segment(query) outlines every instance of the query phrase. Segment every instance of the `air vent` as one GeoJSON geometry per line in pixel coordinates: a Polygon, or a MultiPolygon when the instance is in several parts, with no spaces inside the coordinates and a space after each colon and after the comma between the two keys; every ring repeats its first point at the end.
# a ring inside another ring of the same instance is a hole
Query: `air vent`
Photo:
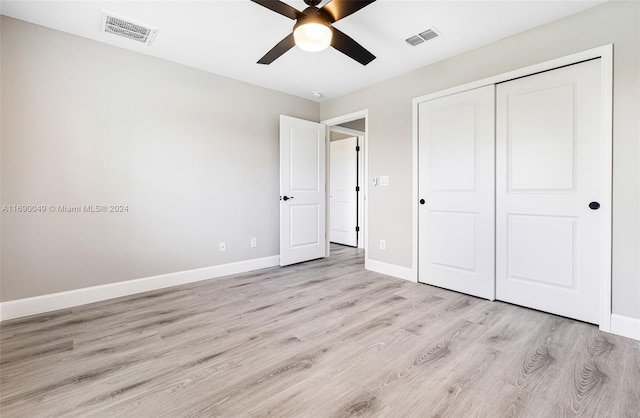
{"type": "Polygon", "coordinates": [[[158,30],[158,28],[135,21],[131,19],[119,16],[109,12],[103,11],[102,18],[102,32],[113,34],[119,36],[148,45],[152,43],[158,30]]]}
{"type": "Polygon", "coordinates": [[[424,42],[424,39],[417,35],[416,35],[406,39],[406,43],[407,42],[413,46],[415,46],[419,44],[424,42]]]}
{"type": "Polygon", "coordinates": [[[419,38],[420,37],[426,41],[427,41],[434,38],[438,36],[438,35],[434,30],[430,29],[427,30],[419,34],[419,38]]]}
{"type": "Polygon", "coordinates": [[[419,45],[424,42],[435,38],[442,35],[441,33],[432,27],[416,35],[410,37],[405,41],[413,46],[419,45]]]}

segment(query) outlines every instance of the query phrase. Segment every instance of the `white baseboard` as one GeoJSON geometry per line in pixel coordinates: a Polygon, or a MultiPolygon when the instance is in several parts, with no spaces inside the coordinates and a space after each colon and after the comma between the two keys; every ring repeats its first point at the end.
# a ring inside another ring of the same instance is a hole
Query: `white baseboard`
{"type": "Polygon", "coordinates": [[[62,309],[153,290],[241,273],[279,265],[279,256],[272,256],[208,267],[113,283],[27,298],[9,301],[0,303],[0,321],[22,317],[62,309]]]}
{"type": "Polygon", "coordinates": [[[369,259],[365,259],[365,269],[379,273],[395,277],[400,278],[417,283],[417,276],[414,270],[410,268],[405,267],[369,259]]]}
{"type": "Polygon", "coordinates": [[[611,314],[611,322],[610,333],[634,339],[640,340],[640,319],[634,318],[629,317],[616,314],[611,314]]]}

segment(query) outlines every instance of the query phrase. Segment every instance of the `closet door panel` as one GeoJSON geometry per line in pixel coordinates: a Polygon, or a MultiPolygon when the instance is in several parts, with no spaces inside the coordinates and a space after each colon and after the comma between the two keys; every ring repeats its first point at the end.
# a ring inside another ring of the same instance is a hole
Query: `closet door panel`
{"type": "Polygon", "coordinates": [[[602,226],[604,211],[590,208],[591,201],[608,206],[602,185],[612,177],[604,171],[601,158],[602,148],[600,121],[600,60],[593,60],[499,84],[496,90],[496,293],[497,299],[598,324],[599,304],[599,281],[602,265],[600,245],[606,232],[602,226]]]}
{"type": "Polygon", "coordinates": [[[495,232],[494,217],[494,85],[477,89],[421,103],[418,110],[419,194],[422,203],[419,210],[419,281],[489,299],[494,299],[494,236],[495,232]]]}

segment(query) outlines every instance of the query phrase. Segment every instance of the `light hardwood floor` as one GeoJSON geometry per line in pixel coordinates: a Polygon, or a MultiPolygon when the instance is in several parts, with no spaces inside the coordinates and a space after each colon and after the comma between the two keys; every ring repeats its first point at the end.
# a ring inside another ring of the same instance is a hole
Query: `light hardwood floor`
{"type": "Polygon", "coordinates": [[[2,323],[0,333],[1,417],[73,416],[194,417],[331,417],[352,416],[409,417],[640,417],[640,342],[599,332],[595,326],[499,302],[492,302],[363,270],[362,251],[333,245],[332,257],[284,268],[273,268],[142,294],[2,323]]]}

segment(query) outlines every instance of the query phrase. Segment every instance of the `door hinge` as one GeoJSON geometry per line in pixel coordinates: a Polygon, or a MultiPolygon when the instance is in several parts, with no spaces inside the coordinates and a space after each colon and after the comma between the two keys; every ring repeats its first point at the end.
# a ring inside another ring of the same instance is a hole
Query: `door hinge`
{"type": "Polygon", "coordinates": [[[359,152],[360,151],[360,147],[358,144],[356,147],[356,152],[359,152]]]}
{"type": "Polygon", "coordinates": [[[356,192],[359,192],[360,190],[359,186],[356,186],[356,192]]]}
{"type": "Polygon", "coordinates": [[[360,229],[359,226],[356,226],[355,230],[357,231],[355,232],[359,232],[360,229]]]}

